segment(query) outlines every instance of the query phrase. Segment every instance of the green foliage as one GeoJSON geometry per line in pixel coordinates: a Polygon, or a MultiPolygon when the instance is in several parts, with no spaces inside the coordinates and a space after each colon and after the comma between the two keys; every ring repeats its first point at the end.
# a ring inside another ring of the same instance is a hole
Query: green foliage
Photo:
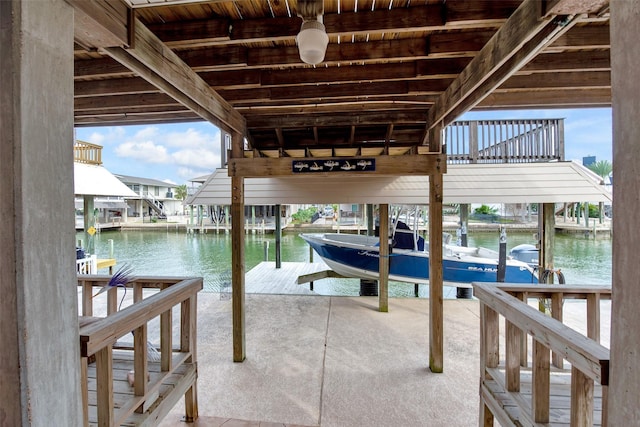
{"type": "Polygon", "coordinates": [[[185,200],[187,196],[187,188],[186,183],[175,188],[175,198],[179,200],[185,200]]]}
{"type": "Polygon", "coordinates": [[[497,214],[498,210],[497,208],[482,204],[480,207],[474,209],[474,214],[479,215],[493,215],[497,214]]]}
{"type": "Polygon", "coordinates": [[[605,177],[609,175],[612,171],[612,163],[606,160],[602,160],[597,162],[596,162],[588,166],[589,169],[601,177],[605,177]]]}
{"type": "Polygon", "coordinates": [[[314,215],[317,211],[317,207],[311,207],[304,209],[300,210],[292,215],[292,222],[299,224],[306,223],[310,223],[314,215]]]}
{"type": "Polygon", "coordinates": [[[600,214],[599,208],[598,206],[593,204],[589,204],[588,209],[589,214],[589,218],[599,218],[600,214]]]}

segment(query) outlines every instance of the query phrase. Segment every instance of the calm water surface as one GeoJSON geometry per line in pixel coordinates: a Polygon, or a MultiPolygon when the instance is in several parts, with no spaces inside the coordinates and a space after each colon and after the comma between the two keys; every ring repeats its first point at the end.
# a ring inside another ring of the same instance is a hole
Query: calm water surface
{"type": "MultiPolygon", "coordinates": [[[[183,232],[166,231],[123,231],[119,232],[104,232],[94,237],[97,258],[109,258],[110,240],[114,240],[114,255],[119,265],[127,263],[133,267],[135,275],[176,275],[203,276],[205,283],[205,291],[218,292],[223,284],[230,280],[231,253],[231,235],[220,234],[188,235],[183,232]]],[[[594,240],[579,236],[556,235],[555,244],[555,265],[562,270],[567,284],[611,284],[611,239],[594,240]]],[[[275,241],[273,235],[247,235],[245,243],[245,263],[247,272],[264,259],[264,242],[269,242],[269,261],[275,261],[275,241]]],[[[314,292],[324,295],[359,295],[359,281],[343,279],[324,279],[314,283],[314,292]]],[[[282,236],[282,260],[296,262],[309,261],[309,246],[295,234],[287,233],[282,236]]],[[[469,246],[481,246],[498,250],[498,233],[469,233],[469,246]]],[[[394,297],[413,297],[414,290],[412,284],[390,283],[389,294],[394,297]]],[[[507,251],[520,243],[533,243],[532,233],[513,233],[508,236],[507,251]]],[[[455,288],[445,287],[445,298],[455,297],[455,288]]],[[[420,286],[420,296],[428,296],[428,286],[420,286]]],[[[83,238],[81,233],[76,239],[83,238]]]]}

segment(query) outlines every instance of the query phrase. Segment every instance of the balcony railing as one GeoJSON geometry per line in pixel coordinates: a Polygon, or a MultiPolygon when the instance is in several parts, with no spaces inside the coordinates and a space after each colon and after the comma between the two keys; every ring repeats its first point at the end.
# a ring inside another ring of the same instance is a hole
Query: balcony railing
{"type": "Polygon", "coordinates": [[[600,344],[600,300],[611,298],[611,288],[595,286],[574,287],[566,286],[539,286],[480,284],[474,283],[474,294],[480,301],[481,330],[480,367],[480,426],[494,426],[494,417],[502,425],[565,425],[578,426],[607,425],[607,405],[609,370],[609,350],[600,344]],[[568,299],[586,300],[587,337],[563,323],[563,302],[568,299]],[[531,297],[551,302],[551,317],[526,303],[531,297]],[[532,347],[531,354],[526,350],[530,339],[532,347]],[[504,327],[500,329],[500,316],[504,317],[504,327]]]}
{"type": "Polygon", "coordinates": [[[74,144],[74,160],[75,162],[91,164],[96,165],[102,165],[101,154],[102,146],[82,141],[76,140],[74,144]]]}
{"type": "Polygon", "coordinates": [[[111,276],[86,275],[77,277],[81,291],[80,341],[81,353],[81,383],[84,425],[114,426],[125,425],[154,425],[168,413],[183,396],[185,404],[185,420],[191,422],[198,417],[196,382],[197,377],[196,336],[196,322],[197,294],[203,287],[203,278],[137,277],[124,288],[113,288],[100,295],[95,295],[108,282],[111,276]],[[157,330],[159,322],[159,346],[153,345],[148,329],[150,321],[157,330]],[[172,329],[179,331],[178,345],[174,347],[172,329]],[[127,337],[134,342],[126,342],[127,337]]]}
{"type": "Polygon", "coordinates": [[[448,159],[449,163],[517,163],[547,161],[556,160],[560,161],[564,160],[564,138],[563,119],[525,119],[521,120],[496,120],[456,121],[444,129],[448,159]]]}

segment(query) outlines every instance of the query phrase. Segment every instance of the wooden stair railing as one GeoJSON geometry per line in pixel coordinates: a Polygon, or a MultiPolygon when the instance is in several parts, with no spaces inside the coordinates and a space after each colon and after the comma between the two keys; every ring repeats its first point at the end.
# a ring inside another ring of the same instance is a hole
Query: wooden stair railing
{"type": "Polygon", "coordinates": [[[481,344],[480,353],[480,426],[493,426],[495,417],[502,425],[554,425],[562,422],[552,419],[564,417],[562,425],[581,426],[594,426],[594,407],[595,381],[601,386],[601,410],[600,425],[607,426],[607,389],[609,378],[609,350],[599,343],[600,317],[600,299],[611,299],[611,288],[599,286],[540,286],[485,283],[473,283],[474,294],[480,301],[481,344]],[[587,337],[562,323],[562,308],[564,299],[586,299],[587,313],[587,337]],[[565,360],[570,364],[570,403],[569,416],[565,417],[559,403],[554,401],[551,391],[554,386],[560,389],[562,385],[551,384],[555,374],[561,378],[565,360]],[[522,367],[527,367],[528,355],[526,350],[527,336],[532,339],[531,376],[526,378],[531,384],[530,395],[521,392],[522,367]],[[543,298],[551,300],[552,318],[527,304],[528,298],[543,298]],[[504,354],[500,350],[500,316],[504,317],[504,354]],[[554,355],[552,364],[551,351],[554,355]]]}
{"type": "Polygon", "coordinates": [[[133,302],[118,311],[118,303],[124,299],[125,289],[114,288],[107,291],[101,308],[106,307],[106,317],[94,317],[94,295],[109,281],[110,276],[85,275],[77,278],[82,291],[82,314],[79,318],[83,415],[85,426],[156,425],[175,405],[181,397],[185,397],[185,420],[190,421],[197,419],[197,368],[196,345],[197,294],[203,287],[203,278],[147,277],[137,277],[127,285],[127,291],[132,291],[133,302]],[[150,321],[159,317],[160,361],[152,363],[148,359],[148,350],[147,326],[150,321]],[[174,347],[172,332],[174,320],[173,307],[180,307],[179,323],[180,337],[178,346],[174,347]],[[122,369],[133,370],[133,386],[128,386],[127,378],[114,377],[114,371],[122,375],[122,369]],[[117,341],[133,332],[133,346],[117,341]],[[150,296],[144,296],[144,289],[154,289],[150,296]]]}

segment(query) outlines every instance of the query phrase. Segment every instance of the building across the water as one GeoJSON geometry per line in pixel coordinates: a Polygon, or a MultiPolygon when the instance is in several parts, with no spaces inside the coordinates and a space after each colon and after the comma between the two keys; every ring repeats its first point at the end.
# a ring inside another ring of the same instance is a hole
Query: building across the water
{"type": "Polygon", "coordinates": [[[128,211],[128,217],[152,217],[165,218],[169,215],[178,215],[183,213],[182,200],[177,199],[175,190],[178,185],[154,179],[117,174],[114,175],[119,179],[136,194],[136,197],[127,199],[128,211]]]}

